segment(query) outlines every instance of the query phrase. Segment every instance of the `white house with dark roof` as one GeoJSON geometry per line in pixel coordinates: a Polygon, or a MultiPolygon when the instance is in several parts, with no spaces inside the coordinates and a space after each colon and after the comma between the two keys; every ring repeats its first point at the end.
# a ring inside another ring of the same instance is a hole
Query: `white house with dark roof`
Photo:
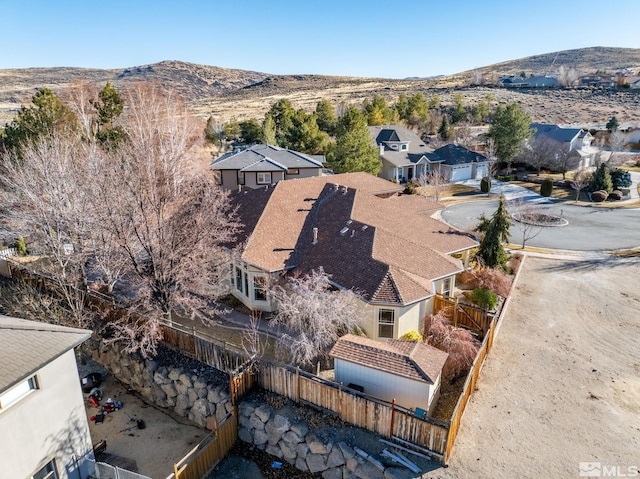
{"type": "Polygon", "coordinates": [[[361,326],[371,339],[397,339],[410,330],[420,330],[422,318],[433,310],[433,299],[438,292],[447,295],[454,289],[456,274],[462,271],[470,249],[478,245],[474,237],[456,230],[432,217],[441,206],[424,198],[412,195],[397,196],[400,187],[386,180],[364,173],[350,173],[280,182],[273,187],[232,192],[231,200],[237,207],[243,229],[231,248],[241,244],[242,250],[234,251],[229,279],[232,294],[251,310],[274,311],[275,305],[269,302],[263,285],[266,280],[290,273],[304,274],[322,267],[336,287],[353,291],[361,301],[363,318],[361,326]]]}
{"type": "Polygon", "coordinates": [[[90,331],[7,317],[0,315],[0,405],[0,477],[26,479],[86,479],[94,472],[93,451],[74,352],[74,348],[90,337],[90,331]]]}
{"type": "Polygon", "coordinates": [[[424,343],[413,341],[391,340],[382,342],[359,336],[348,334],[338,339],[329,354],[334,360],[335,381],[348,387],[388,402],[395,400],[397,404],[408,409],[422,410],[432,414],[439,396],[442,370],[449,354],[424,343]]]}
{"type": "Polygon", "coordinates": [[[369,132],[372,140],[379,149],[379,156],[382,166],[379,176],[384,179],[397,181],[404,184],[428,172],[442,160],[433,156],[433,149],[415,133],[401,125],[385,125],[383,126],[369,126],[369,132]]]}
{"type": "Polygon", "coordinates": [[[232,190],[244,187],[255,188],[273,184],[285,179],[302,178],[321,175],[325,159],[324,155],[310,155],[270,145],[257,144],[245,148],[226,153],[214,160],[210,165],[216,174],[218,182],[224,189],[232,190]]]}
{"type": "Polygon", "coordinates": [[[569,166],[569,170],[580,168],[586,168],[592,166],[595,152],[591,145],[593,138],[589,131],[579,128],[562,127],[555,124],[551,124],[531,123],[530,128],[534,130],[533,141],[544,139],[542,140],[557,144],[558,149],[567,154],[573,156],[573,160],[569,166]]]}

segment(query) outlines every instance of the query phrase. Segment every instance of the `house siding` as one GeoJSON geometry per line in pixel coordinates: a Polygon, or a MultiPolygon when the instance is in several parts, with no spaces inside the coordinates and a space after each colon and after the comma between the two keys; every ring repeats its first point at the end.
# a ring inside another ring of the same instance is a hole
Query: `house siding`
{"type": "Polygon", "coordinates": [[[73,350],[70,350],[55,360],[41,368],[37,373],[38,388],[0,413],[0,464],[2,464],[2,477],[21,478],[29,477],[51,460],[55,459],[59,479],[86,479],[93,471],[93,449],[73,350]]]}
{"type": "Polygon", "coordinates": [[[312,177],[321,176],[322,172],[321,168],[299,168],[299,174],[293,175],[285,174],[285,178],[286,180],[312,177]]]}
{"type": "Polygon", "coordinates": [[[439,386],[438,382],[432,386],[426,383],[413,380],[381,371],[340,359],[335,359],[335,380],[345,386],[352,383],[363,387],[365,394],[390,402],[395,398],[396,404],[410,409],[421,408],[429,411],[430,402],[439,386]]]}

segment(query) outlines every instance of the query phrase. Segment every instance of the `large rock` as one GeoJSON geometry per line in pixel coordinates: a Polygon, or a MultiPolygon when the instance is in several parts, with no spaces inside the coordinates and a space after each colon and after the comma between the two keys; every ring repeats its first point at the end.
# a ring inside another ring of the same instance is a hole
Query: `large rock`
{"type": "MultiPolygon", "coordinates": [[[[207,397],[208,400],[213,403],[217,403],[221,402],[219,393],[217,389],[209,389],[207,397]]],[[[255,408],[255,407],[251,405],[244,409],[246,410],[240,412],[240,414],[248,415],[252,414],[255,408]]],[[[246,404],[244,403],[240,404],[240,409],[242,409],[242,404],[246,404]]],[[[245,403],[248,404],[250,403],[245,403]]]]}
{"type": "MultiPolygon", "coordinates": [[[[198,398],[202,399],[206,399],[208,395],[208,391],[206,387],[198,389],[196,389],[196,390],[198,398]]],[[[210,402],[209,400],[208,402],[210,402]]]]}
{"type": "MultiPolygon", "coordinates": [[[[179,374],[179,377],[174,379],[177,379],[190,388],[193,387],[193,383],[190,377],[185,373],[181,373],[183,374],[179,374]]],[[[174,378],[170,376],[172,380],[174,378]]]]}
{"type": "Polygon", "coordinates": [[[305,459],[309,452],[309,448],[307,444],[303,442],[304,443],[299,443],[296,447],[296,451],[299,458],[305,459]]]}
{"type": "Polygon", "coordinates": [[[356,454],[354,450],[344,442],[339,442],[338,446],[345,460],[356,457],[356,454]]]}
{"type": "Polygon", "coordinates": [[[265,425],[261,420],[261,419],[254,415],[249,418],[249,420],[250,426],[255,429],[263,430],[265,429],[265,425]]]}
{"type": "Polygon", "coordinates": [[[189,399],[190,402],[193,403],[198,399],[198,395],[197,395],[196,391],[190,388],[190,389],[187,390],[187,395],[189,399]]]}
{"type": "MultiPolygon", "coordinates": [[[[252,416],[255,410],[255,406],[248,402],[241,402],[238,407],[239,414],[242,416],[248,417],[252,416]]],[[[219,402],[212,397],[207,398],[212,402],[219,402]]],[[[217,396],[217,391],[211,390],[208,396],[210,396],[215,392],[217,396]]]]}
{"type": "Polygon", "coordinates": [[[290,427],[290,423],[288,419],[281,415],[276,415],[272,420],[268,421],[265,425],[265,431],[269,437],[269,443],[273,445],[277,444],[281,439],[283,434],[288,431],[290,427]]]}
{"type": "Polygon", "coordinates": [[[276,445],[268,444],[266,447],[265,451],[269,454],[275,456],[282,459],[283,455],[282,450],[276,445]]]}
{"type": "Polygon", "coordinates": [[[271,407],[267,404],[263,404],[258,407],[254,410],[255,415],[259,417],[262,422],[265,423],[269,420],[273,411],[271,407]]]}
{"type": "Polygon", "coordinates": [[[245,427],[240,427],[238,431],[238,436],[240,440],[246,443],[251,444],[253,443],[253,437],[251,431],[245,427]]]}
{"type": "Polygon", "coordinates": [[[296,444],[303,442],[303,439],[301,438],[295,433],[291,430],[283,434],[282,439],[284,442],[295,445],[296,444]]]}
{"type": "Polygon", "coordinates": [[[155,383],[159,385],[166,384],[170,383],[171,381],[167,378],[166,374],[163,374],[163,369],[166,373],[166,368],[160,368],[159,370],[155,372],[153,378],[155,383]]]}
{"type": "Polygon", "coordinates": [[[325,458],[325,456],[321,454],[317,454],[309,453],[306,458],[306,462],[310,472],[315,473],[325,471],[327,468],[325,458]]]}
{"type": "Polygon", "coordinates": [[[296,459],[297,455],[295,447],[282,441],[279,441],[278,445],[282,451],[283,456],[281,456],[291,464],[295,464],[296,459]]]}
{"type": "Polygon", "coordinates": [[[323,442],[319,439],[315,433],[311,433],[306,436],[306,442],[308,445],[311,452],[315,454],[328,454],[331,450],[333,445],[331,443],[327,444],[323,442]]]}
{"type": "Polygon", "coordinates": [[[179,394],[176,398],[175,411],[179,414],[183,416],[187,415],[191,405],[187,396],[183,394],[179,394]]]}
{"type": "Polygon", "coordinates": [[[266,433],[262,430],[254,430],[253,439],[253,444],[257,445],[258,446],[264,445],[268,442],[268,437],[266,433]]]}
{"type": "Polygon", "coordinates": [[[194,389],[199,390],[207,387],[207,382],[205,378],[201,376],[197,376],[193,382],[193,385],[194,389]]]}
{"type": "Polygon", "coordinates": [[[299,470],[303,471],[304,472],[308,471],[308,467],[305,459],[299,456],[298,456],[296,460],[295,467],[299,470]]]}
{"type": "Polygon", "coordinates": [[[327,459],[327,468],[333,468],[341,466],[345,464],[345,460],[339,447],[332,448],[332,450],[327,459]]]}
{"type": "Polygon", "coordinates": [[[162,384],[160,387],[165,393],[167,397],[172,398],[178,396],[178,392],[175,387],[173,382],[168,384],[162,384]]]}
{"type": "Polygon", "coordinates": [[[293,432],[301,438],[305,438],[309,430],[308,425],[304,422],[303,421],[292,424],[290,428],[292,432],[293,432]]]}
{"type": "Polygon", "coordinates": [[[175,381],[179,379],[182,373],[181,369],[177,368],[172,368],[167,375],[170,380],[175,381]]]}
{"type": "Polygon", "coordinates": [[[172,383],[178,392],[185,395],[187,394],[190,388],[186,385],[180,381],[176,381],[172,383]]]}

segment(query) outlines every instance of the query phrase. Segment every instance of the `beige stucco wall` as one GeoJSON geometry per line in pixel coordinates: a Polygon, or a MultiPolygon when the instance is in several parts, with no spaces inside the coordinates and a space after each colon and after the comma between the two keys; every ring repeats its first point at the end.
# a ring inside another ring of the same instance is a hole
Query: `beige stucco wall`
{"type": "MultiPolygon", "coordinates": [[[[247,172],[243,175],[245,176],[245,186],[251,188],[257,188],[261,187],[264,188],[266,184],[257,184],[257,172],[247,172]]],[[[271,184],[275,183],[279,181],[284,180],[284,172],[280,171],[271,172],[271,184]]]]}
{"type": "Polygon", "coordinates": [[[285,177],[286,180],[313,177],[321,176],[322,172],[322,168],[299,168],[299,174],[293,175],[286,174],[285,177]]]}
{"type": "Polygon", "coordinates": [[[55,457],[59,479],[85,479],[93,471],[88,459],[93,460],[93,451],[74,353],[71,350],[42,368],[37,373],[38,389],[30,393],[0,413],[0,477],[15,478],[20,479],[29,477],[55,457]]]}
{"type": "Polygon", "coordinates": [[[274,312],[275,306],[271,301],[258,301],[254,299],[253,288],[253,282],[256,277],[265,278],[269,279],[269,274],[260,269],[245,263],[236,259],[232,264],[229,276],[229,285],[231,294],[240,301],[247,307],[252,310],[258,310],[266,312],[274,312]],[[241,291],[235,286],[235,280],[236,266],[241,268],[243,273],[247,275],[248,292],[244,290],[244,283],[241,291]]]}

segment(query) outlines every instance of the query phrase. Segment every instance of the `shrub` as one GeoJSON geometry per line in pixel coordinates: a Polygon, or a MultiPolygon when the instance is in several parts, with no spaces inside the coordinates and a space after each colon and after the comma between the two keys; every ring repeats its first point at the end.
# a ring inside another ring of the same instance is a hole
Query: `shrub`
{"type": "Polygon", "coordinates": [[[497,306],[498,298],[496,294],[490,290],[486,288],[478,287],[480,288],[475,288],[472,292],[472,298],[473,302],[479,306],[487,309],[492,310],[497,306]]]}
{"type": "Polygon", "coordinates": [[[592,201],[597,202],[602,202],[606,200],[608,196],[607,192],[603,190],[599,190],[592,193],[591,196],[592,201]]]}
{"type": "Polygon", "coordinates": [[[619,168],[616,168],[610,171],[611,180],[614,188],[616,189],[623,188],[627,188],[631,186],[632,182],[630,172],[619,168]]]}
{"type": "Polygon", "coordinates": [[[609,195],[607,199],[609,200],[616,201],[617,201],[621,200],[623,196],[621,191],[617,190],[615,190],[610,194],[609,195]]]}
{"type": "Polygon", "coordinates": [[[17,239],[15,246],[18,255],[25,256],[27,253],[26,243],[24,238],[22,236],[17,239]]]}
{"type": "Polygon", "coordinates": [[[548,178],[547,178],[542,181],[541,186],[540,192],[541,196],[546,197],[550,197],[553,191],[553,180],[548,178]]]}
{"type": "Polygon", "coordinates": [[[403,194],[411,195],[416,194],[416,187],[414,183],[412,182],[408,182],[403,191],[403,194]]]}
{"type": "Polygon", "coordinates": [[[595,192],[601,190],[605,191],[608,195],[613,189],[613,185],[610,174],[608,164],[602,163],[597,169],[592,178],[589,186],[587,191],[595,192]]]}
{"type": "Polygon", "coordinates": [[[482,193],[489,193],[489,192],[491,188],[491,178],[487,176],[486,176],[482,178],[480,185],[480,189],[482,193]]]}
{"type": "Polygon", "coordinates": [[[422,342],[423,340],[423,336],[418,332],[414,330],[413,330],[406,333],[399,338],[402,340],[409,341],[422,342]]]}
{"type": "Polygon", "coordinates": [[[516,179],[517,178],[513,175],[503,175],[497,177],[498,180],[506,182],[515,181],[516,179]]]}

